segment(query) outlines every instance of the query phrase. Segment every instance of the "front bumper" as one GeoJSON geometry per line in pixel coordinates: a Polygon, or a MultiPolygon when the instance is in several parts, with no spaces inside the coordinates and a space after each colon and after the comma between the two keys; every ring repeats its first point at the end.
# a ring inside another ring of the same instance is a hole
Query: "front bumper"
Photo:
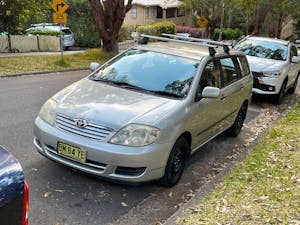
{"type": "Polygon", "coordinates": [[[260,75],[254,75],[256,74],[254,71],[253,76],[253,87],[252,92],[256,94],[265,94],[267,95],[278,94],[280,90],[282,83],[280,78],[278,77],[268,77],[260,75]]]}
{"type": "Polygon", "coordinates": [[[65,165],[84,172],[98,176],[126,182],[142,182],[159,179],[163,176],[167,160],[172,147],[173,143],[156,143],[142,147],[131,147],[115,145],[78,136],[61,130],[48,124],[38,117],[35,121],[34,130],[34,144],[38,151],[40,153],[48,158],[65,165]],[[57,153],[57,142],[63,142],[70,145],[78,147],[87,151],[87,159],[86,163],[81,163],[62,156],[57,153]]]}

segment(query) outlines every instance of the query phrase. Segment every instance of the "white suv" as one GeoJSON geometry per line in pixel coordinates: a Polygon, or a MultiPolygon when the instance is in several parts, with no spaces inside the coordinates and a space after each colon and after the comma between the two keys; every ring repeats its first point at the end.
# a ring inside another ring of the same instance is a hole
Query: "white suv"
{"type": "Polygon", "coordinates": [[[297,82],[300,74],[300,58],[298,55],[296,46],[291,42],[278,39],[248,36],[237,44],[234,48],[244,52],[247,56],[248,61],[254,78],[253,93],[260,94],[272,95],[275,104],[280,104],[283,94],[287,91],[290,93],[294,93],[297,86],[297,82]]]}
{"type": "MultiPolygon", "coordinates": [[[[39,24],[32,24],[31,27],[26,30],[27,35],[28,34],[30,34],[34,31],[51,31],[58,32],[58,34],[60,30],[60,26],[58,24],[54,23],[41,23],[39,24]]],[[[63,40],[63,46],[65,50],[74,45],[75,41],[73,32],[71,31],[69,27],[63,26],[62,25],[62,30],[63,36],[62,34],[63,40]]]]}

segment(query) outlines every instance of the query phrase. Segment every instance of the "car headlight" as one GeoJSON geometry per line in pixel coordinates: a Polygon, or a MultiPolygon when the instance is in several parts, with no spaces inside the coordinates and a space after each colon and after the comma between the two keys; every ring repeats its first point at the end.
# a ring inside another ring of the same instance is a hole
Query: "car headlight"
{"type": "Polygon", "coordinates": [[[280,70],[278,71],[265,71],[263,72],[264,76],[276,77],[281,75],[281,71],[280,70]]]}
{"type": "Polygon", "coordinates": [[[49,99],[49,100],[45,102],[41,109],[39,113],[39,117],[46,122],[53,126],[54,126],[55,120],[55,110],[57,106],[57,102],[55,100],[51,99],[49,99]]]}
{"type": "Polygon", "coordinates": [[[111,138],[109,142],[115,144],[121,145],[138,147],[139,146],[145,146],[151,144],[156,141],[159,135],[159,129],[157,128],[145,125],[137,124],[130,124],[119,131],[111,138]]]}

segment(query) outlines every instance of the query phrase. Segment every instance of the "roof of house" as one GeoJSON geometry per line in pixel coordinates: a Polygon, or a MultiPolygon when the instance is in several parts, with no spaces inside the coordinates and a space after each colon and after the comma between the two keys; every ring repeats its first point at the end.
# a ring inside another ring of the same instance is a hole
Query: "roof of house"
{"type": "MultiPolygon", "coordinates": [[[[177,7],[184,3],[180,2],[182,1],[176,0],[133,0],[133,4],[145,6],[159,6],[163,8],[168,8],[177,7]]],[[[128,0],[125,0],[125,4],[127,4],[128,0]]]]}

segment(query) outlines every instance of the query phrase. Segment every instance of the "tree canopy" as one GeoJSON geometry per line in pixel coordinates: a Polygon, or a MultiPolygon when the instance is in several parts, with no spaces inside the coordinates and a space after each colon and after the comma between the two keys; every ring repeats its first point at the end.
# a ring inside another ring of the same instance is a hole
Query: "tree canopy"
{"type": "Polygon", "coordinates": [[[18,33],[28,27],[32,23],[47,22],[50,16],[51,11],[50,10],[50,5],[48,0],[0,0],[0,31],[7,31],[10,33],[18,33]]]}

